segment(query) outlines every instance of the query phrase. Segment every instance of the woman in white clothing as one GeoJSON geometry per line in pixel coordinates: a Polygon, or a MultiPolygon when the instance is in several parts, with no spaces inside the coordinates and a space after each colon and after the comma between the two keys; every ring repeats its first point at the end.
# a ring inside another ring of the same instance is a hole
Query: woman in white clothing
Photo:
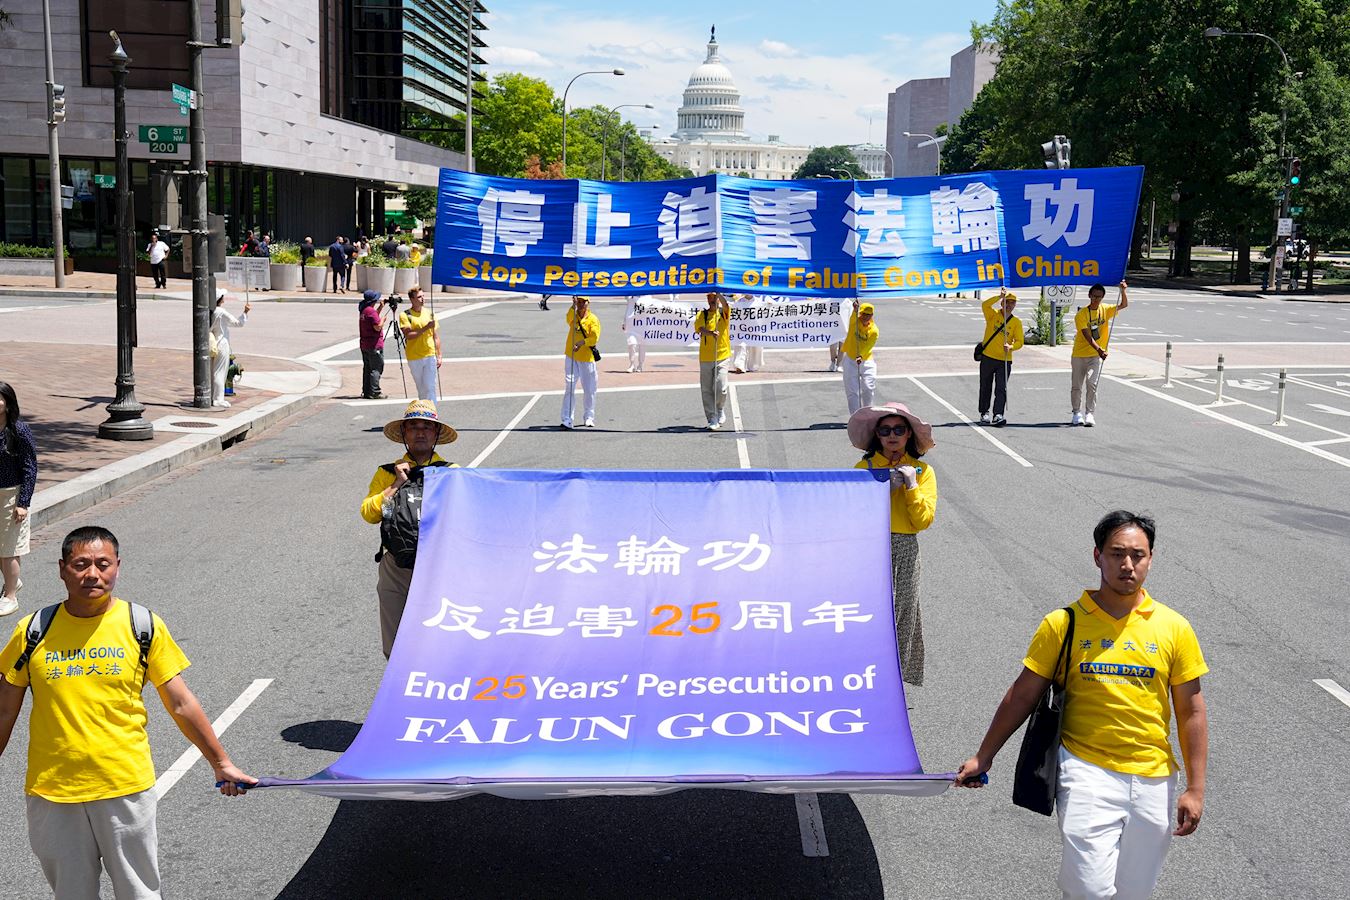
{"type": "Polygon", "coordinates": [[[251,305],[246,302],[241,316],[236,317],[225,308],[224,304],[229,295],[222,292],[212,313],[211,326],[211,333],[214,338],[214,348],[212,358],[213,369],[211,407],[220,409],[227,408],[231,405],[225,398],[224,393],[230,355],[230,328],[245,326],[251,305]]]}
{"type": "Polygon", "coordinates": [[[635,332],[633,322],[632,304],[630,304],[629,310],[621,327],[625,334],[629,364],[627,371],[631,373],[641,373],[645,365],[646,351],[645,343],[635,332]]]}

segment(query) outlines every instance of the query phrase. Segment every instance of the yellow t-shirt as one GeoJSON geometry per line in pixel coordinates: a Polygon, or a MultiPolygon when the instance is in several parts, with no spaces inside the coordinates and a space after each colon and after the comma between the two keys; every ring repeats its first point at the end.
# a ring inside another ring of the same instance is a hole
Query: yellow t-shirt
{"type": "Polygon", "coordinates": [[[847,336],[842,345],[842,354],[852,360],[861,357],[864,361],[872,359],[872,351],[879,337],[879,331],[874,318],[865,329],[859,326],[857,312],[851,315],[847,336]]]}
{"type": "MultiPolygon", "coordinates": [[[[370,524],[380,524],[382,520],[383,492],[393,484],[397,476],[382,466],[377,468],[368,488],[368,492],[359,509],[363,519],[370,524]]],[[[435,463],[444,463],[443,458],[433,452],[430,462],[435,463]]],[[[397,462],[405,461],[412,462],[411,458],[406,452],[397,462]]],[[[449,467],[458,467],[458,464],[451,463],[449,467]]]]}
{"type": "MultiPolygon", "coordinates": [[[[435,328],[429,328],[417,337],[405,341],[405,357],[410,360],[420,359],[435,356],[436,352],[435,339],[435,328]]],[[[423,306],[421,313],[414,313],[411,308],[398,314],[398,328],[420,328],[432,321],[433,315],[428,306],[423,306]]]]}
{"type": "Polygon", "coordinates": [[[711,312],[705,308],[698,313],[695,320],[695,331],[705,328],[719,332],[715,338],[711,338],[699,333],[699,362],[711,362],[729,359],[731,355],[729,320],[718,309],[711,312]]]}
{"type": "Polygon", "coordinates": [[[1090,306],[1079,309],[1074,319],[1075,336],[1072,357],[1095,358],[1099,355],[1084,337],[1082,331],[1096,326],[1098,332],[1097,341],[1098,345],[1106,348],[1109,342],[1110,324],[1118,312],[1118,306],[1101,303],[1095,312],[1090,306]]]}
{"type": "Polygon", "coordinates": [[[151,788],[156,780],[146,729],[147,713],[141,694],[145,681],[159,687],[186,669],[189,662],[158,615],[153,616],[154,632],[148,659],[148,672],[143,676],[127,603],[115,597],[106,613],[87,619],[71,616],[62,605],[27,665],[17,673],[12,669],[25,645],[30,615],[21,620],[0,655],[0,668],[9,684],[32,688],[33,700],[31,715],[25,792],[61,804],[122,797],[151,788]]]}
{"type": "Polygon", "coordinates": [[[997,337],[993,336],[1004,320],[999,295],[994,295],[982,304],[985,321],[985,328],[982,340],[986,342],[983,353],[985,357],[1001,361],[1009,359],[1013,353],[1024,346],[1024,329],[1020,318],[1014,315],[1008,317],[1007,325],[997,337]],[[1008,338],[1012,344],[1012,350],[1005,354],[1003,345],[1008,338]]]}
{"type": "MultiPolygon", "coordinates": [[[[1062,742],[1066,750],[1087,761],[1113,771],[1149,777],[1168,776],[1177,768],[1170,741],[1171,712],[1170,687],[1196,679],[1209,672],[1193,629],[1184,617],[1145,594],[1140,607],[1119,620],[1107,614],[1084,592],[1075,604],[1074,645],[1071,649],[1062,742]]],[[[1052,678],[1067,626],[1067,615],[1058,610],[1045,616],[1031,642],[1023,665],[1041,677],[1052,678]]]]}
{"type": "Polygon", "coordinates": [[[936,476],[930,464],[904,454],[896,462],[890,462],[881,452],[869,458],[865,457],[856,464],[854,468],[867,469],[888,469],[906,465],[914,466],[917,471],[915,488],[911,490],[901,486],[893,486],[891,490],[891,532],[915,534],[928,528],[933,523],[937,498],[936,476]]]}
{"type": "Polygon", "coordinates": [[[593,312],[588,311],[578,326],[575,320],[575,305],[566,312],[566,321],[569,327],[564,347],[564,356],[579,362],[594,362],[595,358],[592,350],[598,343],[601,331],[600,322],[593,312]],[[573,351],[573,345],[581,340],[581,346],[573,351]]]}

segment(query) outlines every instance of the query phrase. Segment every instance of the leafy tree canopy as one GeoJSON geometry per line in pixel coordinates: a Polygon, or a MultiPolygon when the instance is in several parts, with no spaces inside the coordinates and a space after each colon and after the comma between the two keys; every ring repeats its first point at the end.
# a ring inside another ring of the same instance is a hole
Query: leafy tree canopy
{"type": "Polygon", "coordinates": [[[812,149],[800,167],[794,172],[793,179],[800,179],[816,177],[839,178],[846,172],[851,179],[864,180],[868,177],[851,149],[843,144],[826,147],[817,147],[812,149]]]}

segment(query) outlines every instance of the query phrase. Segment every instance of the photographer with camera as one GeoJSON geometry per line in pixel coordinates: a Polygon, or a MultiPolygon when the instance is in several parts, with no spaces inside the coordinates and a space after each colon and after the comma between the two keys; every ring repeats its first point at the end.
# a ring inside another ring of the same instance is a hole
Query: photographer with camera
{"type": "Polygon", "coordinates": [[[387,396],[380,391],[380,380],[384,367],[383,345],[387,310],[397,311],[397,299],[392,297],[387,303],[382,303],[378,291],[365,290],[359,305],[359,345],[363,364],[362,399],[383,399],[387,396]]]}
{"type": "Polygon", "coordinates": [[[408,368],[413,377],[419,398],[436,402],[438,398],[437,374],[441,364],[441,343],[433,312],[425,308],[424,292],[418,287],[414,287],[408,292],[409,308],[406,312],[398,313],[397,323],[405,340],[405,351],[408,368]]]}

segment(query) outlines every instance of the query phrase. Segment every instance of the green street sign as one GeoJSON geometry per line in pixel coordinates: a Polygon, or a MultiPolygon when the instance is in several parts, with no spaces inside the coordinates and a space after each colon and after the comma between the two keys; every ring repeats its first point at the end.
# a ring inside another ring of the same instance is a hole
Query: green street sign
{"type": "Polygon", "coordinates": [[[177,144],[189,142],[188,127],[184,126],[156,125],[140,125],[139,130],[139,141],[143,143],[155,144],[160,143],[177,144]]]}
{"type": "Polygon", "coordinates": [[[94,179],[96,186],[104,188],[113,188],[116,184],[116,175],[95,174],[94,179]]]}
{"type": "Polygon", "coordinates": [[[148,151],[152,154],[178,154],[180,144],[170,142],[150,142],[148,151]]]}
{"type": "Polygon", "coordinates": [[[172,101],[179,106],[180,112],[183,116],[189,115],[189,109],[198,109],[199,97],[196,92],[182,85],[172,84],[172,101]]]}
{"type": "Polygon", "coordinates": [[[1292,215],[1296,216],[1302,214],[1304,207],[1302,206],[1291,206],[1290,210],[1292,215]]]}

